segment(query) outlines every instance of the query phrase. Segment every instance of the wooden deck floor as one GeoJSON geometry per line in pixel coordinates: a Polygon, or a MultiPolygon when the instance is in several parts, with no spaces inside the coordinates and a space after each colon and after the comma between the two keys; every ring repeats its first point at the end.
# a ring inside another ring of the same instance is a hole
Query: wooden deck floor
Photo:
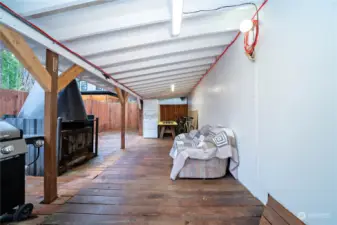
{"type": "Polygon", "coordinates": [[[188,225],[251,225],[258,224],[262,211],[262,204],[256,199],[238,182],[230,177],[211,180],[193,180],[189,179],[170,181],[169,176],[172,161],[168,155],[169,150],[172,144],[172,140],[144,139],[140,138],[129,145],[126,151],[117,162],[107,168],[88,184],[84,187],[73,197],[60,207],[59,211],[46,219],[42,224],[78,224],[82,225],[103,224],[123,225],[127,224],[148,225],[188,225]]]}

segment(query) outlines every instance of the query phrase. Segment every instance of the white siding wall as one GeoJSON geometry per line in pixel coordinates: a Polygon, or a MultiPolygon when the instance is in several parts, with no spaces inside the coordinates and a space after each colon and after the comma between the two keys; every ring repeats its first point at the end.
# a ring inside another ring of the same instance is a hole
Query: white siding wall
{"type": "Polygon", "coordinates": [[[257,197],[266,202],[267,192],[271,194],[296,215],[300,215],[310,225],[337,225],[337,195],[337,99],[337,1],[331,0],[322,1],[284,0],[282,1],[269,1],[261,13],[261,32],[257,52],[257,59],[255,63],[250,62],[243,53],[243,41],[242,37],[235,43],[189,98],[190,108],[199,110],[199,124],[222,124],[234,129],[237,136],[240,155],[239,180],[257,197]]]}

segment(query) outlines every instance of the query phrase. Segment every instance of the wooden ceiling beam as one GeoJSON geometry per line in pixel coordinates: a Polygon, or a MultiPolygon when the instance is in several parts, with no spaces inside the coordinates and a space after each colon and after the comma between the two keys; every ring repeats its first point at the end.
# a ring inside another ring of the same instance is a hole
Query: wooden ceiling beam
{"type": "Polygon", "coordinates": [[[72,81],[81,73],[85,70],[81,67],[77,65],[74,65],[72,66],[61,74],[58,78],[58,92],[60,92],[62,90],[72,81]]]}
{"type": "Polygon", "coordinates": [[[124,93],[123,97],[124,99],[124,103],[126,103],[128,101],[129,93],[125,91],[123,91],[124,93]]]}
{"type": "Polygon", "coordinates": [[[124,96],[124,95],[121,89],[117,87],[115,87],[115,90],[119,99],[121,104],[124,104],[124,99],[125,101],[124,96]]]}
{"type": "Polygon", "coordinates": [[[25,40],[22,35],[15,31],[5,26],[0,24],[0,38],[6,46],[15,56],[31,74],[40,85],[46,92],[51,92],[51,77],[47,70],[43,67],[38,58],[30,47],[25,40]]]}

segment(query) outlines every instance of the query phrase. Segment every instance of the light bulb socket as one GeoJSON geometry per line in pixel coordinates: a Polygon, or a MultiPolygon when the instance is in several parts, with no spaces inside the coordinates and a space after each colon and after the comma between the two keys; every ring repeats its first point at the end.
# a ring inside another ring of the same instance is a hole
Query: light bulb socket
{"type": "Polygon", "coordinates": [[[240,25],[240,30],[243,34],[244,33],[248,32],[253,29],[254,25],[252,20],[243,20],[240,25]]]}

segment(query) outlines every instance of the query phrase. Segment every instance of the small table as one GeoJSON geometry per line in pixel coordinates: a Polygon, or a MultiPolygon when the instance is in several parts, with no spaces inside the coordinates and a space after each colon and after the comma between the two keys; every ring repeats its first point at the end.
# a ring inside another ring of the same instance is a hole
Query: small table
{"type": "Polygon", "coordinates": [[[160,138],[163,138],[165,133],[168,133],[172,135],[172,139],[176,138],[175,137],[175,127],[178,125],[177,122],[173,121],[160,121],[158,124],[160,132],[160,138]]]}

